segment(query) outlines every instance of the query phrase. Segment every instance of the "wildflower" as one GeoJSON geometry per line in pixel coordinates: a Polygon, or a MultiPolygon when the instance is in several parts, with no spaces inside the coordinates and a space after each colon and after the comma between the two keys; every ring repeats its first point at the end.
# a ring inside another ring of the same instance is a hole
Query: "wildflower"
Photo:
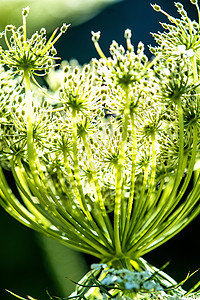
{"type": "Polygon", "coordinates": [[[192,4],[196,6],[199,22],[191,21],[186,12],[182,4],[178,2],[175,5],[179,14],[181,18],[180,19],[172,17],[169,14],[162,10],[160,6],[156,5],[152,5],[155,10],[164,14],[172,24],[161,23],[162,27],[168,32],[160,33],[162,32],[152,34],[159,46],[154,48],[150,46],[151,53],[160,52],[165,57],[170,57],[168,56],[174,57],[178,60],[183,57],[187,58],[192,61],[193,67],[193,71],[196,84],[197,82],[197,73],[195,65],[195,60],[199,58],[199,31],[200,17],[200,13],[197,1],[191,1],[192,4]]]}
{"type": "Polygon", "coordinates": [[[103,96],[105,92],[103,88],[101,89],[97,86],[96,81],[96,75],[92,71],[90,66],[86,65],[82,70],[77,67],[71,72],[68,66],[64,69],[64,82],[63,87],[59,90],[60,96],[60,100],[63,106],[63,109],[66,109],[76,113],[78,116],[81,112],[84,116],[86,114],[90,115],[91,113],[94,117],[98,115],[102,111],[103,107],[103,96]]]}
{"type": "Polygon", "coordinates": [[[192,93],[198,86],[198,84],[195,84],[193,80],[189,75],[189,73],[193,71],[192,70],[191,65],[186,62],[188,61],[183,60],[180,62],[174,62],[172,65],[171,61],[169,64],[165,64],[165,68],[163,69],[162,73],[160,73],[159,68],[155,70],[156,74],[159,79],[160,80],[155,79],[155,82],[157,82],[159,86],[160,91],[162,95],[160,99],[160,101],[169,102],[167,103],[172,102],[176,103],[177,99],[182,99],[192,93]]]}
{"type": "MultiPolygon", "coordinates": [[[[176,34],[172,37],[166,33],[162,35],[153,60],[149,61],[144,52],[144,45],[140,42],[135,51],[131,41],[131,30],[125,30],[126,48],[113,41],[110,50],[110,57],[106,58],[98,43],[100,33],[93,33],[93,41],[101,58],[83,66],[73,66],[67,63],[62,70],[53,70],[52,78],[62,71],[62,81],[52,94],[56,96],[54,101],[49,101],[49,96],[38,89],[34,76],[48,71],[54,64],[55,54],[54,43],[68,27],[64,25],[57,36],[55,31],[47,43],[44,29],[32,36],[30,40],[26,38],[26,17],[29,10],[23,10],[23,27],[16,29],[12,26],[7,27],[4,34],[9,50],[1,51],[1,63],[12,69],[0,75],[0,110],[1,128],[0,150],[1,166],[11,169],[22,199],[18,199],[7,182],[2,169],[0,169],[0,203],[8,212],[25,225],[48,235],[75,249],[99,258],[103,264],[99,267],[93,266],[92,276],[89,275],[88,289],[94,281],[101,291],[101,285],[120,288],[120,292],[136,294],[157,292],[176,284],[170,279],[166,279],[164,275],[144,261],[141,256],[161,245],[176,234],[200,213],[199,196],[200,192],[199,173],[195,168],[199,150],[199,69],[197,65],[198,37],[192,41],[192,47],[187,46],[191,31],[197,34],[196,25],[189,20],[181,5],[175,4],[188,26],[184,32],[183,22],[168,16],[174,25],[163,25],[176,34]],[[187,188],[195,171],[194,186],[189,194],[187,188]],[[184,35],[184,39],[176,37],[178,27],[184,35]],[[8,43],[8,31],[11,31],[11,39],[8,43]]],[[[115,291],[109,292],[106,286],[103,290],[105,297],[115,296],[115,291]]],[[[162,9],[157,6],[153,6],[157,11],[162,9]]]]}
{"type": "Polygon", "coordinates": [[[128,48],[126,52],[124,47],[118,44],[114,40],[110,47],[110,52],[113,57],[107,59],[103,57],[100,61],[94,60],[94,63],[97,65],[98,71],[102,77],[107,83],[112,84],[114,88],[120,87],[124,90],[129,87],[143,80],[148,76],[146,71],[147,67],[147,62],[148,60],[144,53],[144,47],[141,41],[138,45],[137,55],[134,50],[130,40],[131,34],[130,30],[126,31],[125,36],[127,43],[128,48]]]}
{"type": "Polygon", "coordinates": [[[0,62],[10,68],[14,74],[23,74],[23,72],[28,72],[34,81],[34,75],[40,76],[48,73],[50,69],[54,64],[56,52],[54,44],[67,29],[70,25],[63,24],[60,30],[60,33],[56,36],[58,29],[55,30],[48,41],[46,41],[46,31],[42,28],[40,32],[36,32],[29,40],[27,37],[26,19],[28,15],[29,11],[29,7],[23,9],[22,15],[23,17],[23,25],[17,29],[12,25],[7,25],[4,32],[0,36],[4,37],[8,50],[3,50],[1,46],[0,51],[0,62]],[[10,32],[10,38],[7,38],[10,32]]]}

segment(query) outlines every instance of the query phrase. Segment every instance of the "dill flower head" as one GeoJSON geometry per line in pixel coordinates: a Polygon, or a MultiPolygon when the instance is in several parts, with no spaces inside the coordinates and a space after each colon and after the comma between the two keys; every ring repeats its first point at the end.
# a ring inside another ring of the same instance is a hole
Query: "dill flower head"
{"type": "Polygon", "coordinates": [[[154,54],[159,48],[164,56],[168,56],[175,57],[179,60],[181,57],[190,58],[196,56],[199,60],[199,31],[200,13],[197,1],[190,1],[196,8],[198,14],[198,18],[199,18],[198,22],[189,18],[187,13],[183,6],[180,2],[176,2],[175,5],[180,16],[180,18],[176,18],[171,16],[167,12],[163,11],[159,5],[152,5],[155,11],[163,13],[172,24],[162,23],[161,24],[164,29],[166,31],[162,33],[160,32],[152,34],[159,46],[154,48],[150,47],[150,49],[154,54]]]}
{"type": "MultiPolygon", "coordinates": [[[[141,257],[174,236],[199,214],[200,177],[198,169],[195,165],[198,159],[199,145],[199,69],[194,48],[195,55],[182,55],[181,58],[174,54],[175,43],[169,48],[169,35],[161,36],[168,46],[156,48],[154,60],[149,60],[145,54],[144,45],[140,42],[135,50],[131,42],[131,30],[125,30],[126,49],[114,41],[110,48],[110,58],[105,56],[99,45],[100,33],[93,33],[93,41],[100,57],[83,66],[71,66],[67,63],[61,70],[52,71],[49,81],[58,77],[60,81],[51,90],[52,101],[48,95],[30,84],[30,77],[49,70],[55,52],[53,46],[58,38],[67,27],[63,27],[56,38],[55,31],[47,43],[42,31],[33,35],[30,40],[26,38],[26,11],[23,11],[23,28],[16,30],[12,27],[7,27],[4,34],[9,49],[1,52],[1,62],[12,70],[2,72],[0,77],[1,91],[0,117],[1,123],[0,156],[1,166],[12,170],[21,199],[17,198],[7,182],[2,169],[0,169],[0,204],[12,215],[27,226],[53,237],[73,248],[97,257],[111,266],[142,271],[146,268],[141,257]],[[188,194],[188,186],[194,176],[194,186],[188,194]],[[12,35],[8,43],[8,29],[12,35]],[[9,78],[10,73],[17,76],[9,78]]],[[[189,35],[190,31],[185,31],[184,35],[189,35]]]]}
{"type": "Polygon", "coordinates": [[[14,74],[20,74],[25,71],[32,75],[37,75],[46,74],[54,64],[56,58],[55,56],[57,52],[53,45],[67,29],[70,25],[63,24],[58,35],[56,36],[58,29],[55,30],[48,41],[46,39],[46,31],[43,27],[40,32],[36,32],[29,40],[27,37],[26,19],[28,15],[29,11],[29,6],[22,10],[23,25],[18,28],[12,25],[7,25],[3,33],[1,33],[1,38],[4,37],[8,50],[3,50],[1,46],[0,51],[0,63],[10,68],[14,74]]]}
{"type": "MultiPolygon", "coordinates": [[[[118,44],[116,41],[113,41],[110,47],[111,58],[106,58],[101,54],[102,58],[99,60],[94,60],[94,63],[99,66],[98,71],[102,78],[106,80],[109,84],[116,88],[119,87],[122,89],[126,89],[126,87],[136,85],[141,82],[147,77],[148,77],[148,73],[146,72],[148,59],[144,52],[144,46],[142,42],[139,43],[136,53],[135,53],[133,45],[131,43],[131,32],[128,28],[125,32],[125,37],[127,45],[127,50],[125,50],[123,46],[118,44]]],[[[93,33],[93,42],[94,40],[95,33],[93,33]]],[[[94,43],[97,44],[97,41],[94,43]]]]}

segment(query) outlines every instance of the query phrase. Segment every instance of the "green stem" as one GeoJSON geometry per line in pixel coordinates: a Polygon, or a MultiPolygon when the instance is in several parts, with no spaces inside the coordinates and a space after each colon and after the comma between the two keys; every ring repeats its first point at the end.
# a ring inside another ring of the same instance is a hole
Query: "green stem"
{"type": "Polygon", "coordinates": [[[197,150],[198,138],[198,131],[197,124],[194,124],[193,127],[193,145],[192,154],[190,160],[189,167],[188,165],[187,175],[181,188],[176,198],[176,203],[178,203],[184,195],[185,192],[189,184],[190,180],[192,176],[193,171],[195,163],[197,150]]]}
{"type": "Polygon", "coordinates": [[[27,107],[26,114],[27,112],[27,150],[29,165],[31,173],[31,174],[36,185],[40,191],[44,196],[45,198],[45,193],[48,190],[52,197],[56,199],[47,183],[45,176],[40,165],[34,144],[33,128],[32,117],[32,105],[31,92],[30,79],[30,75],[28,71],[24,70],[25,95],[25,96],[27,107]]]}
{"type": "MultiPolygon", "coordinates": [[[[150,240],[152,242],[153,238],[151,235],[154,231],[161,221],[161,225],[164,221],[174,209],[176,204],[175,200],[177,193],[184,171],[186,163],[184,157],[184,132],[183,117],[183,113],[180,98],[177,101],[177,106],[179,118],[179,157],[176,175],[174,181],[173,186],[170,182],[165,188],[165,192],[161,198],[160,202],[164,203],[163,209],[156,210],[152,215],[146,222],[148,224],[147,228],[145,225],[141,232],[138,233],[138,237],[135,237],[135,244],[129,248],[128,254],[135,253],[133,252],[142,247],[146,247],[147,240],[150,240]]],[[[160,204],[158,207],[160,208],[160,204]]]]}
{"type": "Polygon", "coordinates": [[[156,166],[156,148],[155,133],[152,133],[151,137],[152,145],[152,159],[151,172],[150,181],[148,185],[148,191],[146,197],[145,196],[145,192],[147,188],[147,178],[148,172],[144,173],[143,187],[140,199],[139,198],[138,203],[136,209],[133,213],[133,219],[130,230],[129,231],[129,236],[127,241],[129,245],[132,238],[140,229],[144,224],[144,220],[146,217],[145,215],[151,211],[153,211],[153,208],[155,204],[154,202],[156,198],[153,198],[153,191],[155,182],[156,166]]]}
{"type": "Polygon", "coordinates": [[[109,234],[109,237],[110,241],[113,241],[113,229],[110,220],[106,211],[105,206],[103,201],[100,187],[96,172],[93,163],[92,158],[91,151],[89,146],[85,135],[82,136],[82,137],[84,145],[86,150],[89,163],[92,174],[92,176],[91,180],[92,180],[94,196],[95,196],[97,203],[99,203],[101,212],[103,217],[104,223],[105,221],[106,228],[109,234]]]}
{"type": "Polygon", "coordinates": [[[198,80],[198,74],[196,61],[196,57],[194,54],[191,58],[192,67],[193,71],[194,84],[198,84],[199,83],[198,80]]]}
{"type": "MultiPolygon", "coordinates": [[[[188,224],[193,218],[193,213],[192,213],[190,218],[190,213],[198,200],[199,196],[199,195],[196,191],[196,187],[200,186],[196,184],[195,183],[195,188],[191,191],[187,198],[176,210],[170,217],[166,216],[165,217],[162,224],[161,225],[156,238],[155,236],[155,242],[157,239],[159,244],[160,244],[159,240],[163,235],[162,243],[170,238],[175,235],[175,232],[178,232],[188,224]]],[[[196,123],[193,127],[193,147],[187,174],[182,187],[177,197],[175,202],[171,208],[171,211],[174,210],[177,205],[184,195],[190,181],[192,175],[195,162],[197,148],[198,138],[197,124],[196,123]]],[[[197,210],[200,209],[200,205],[199,208],[197,206],[197,210]]]]}
{"type": "MultiPolygon", "coordinates": [[[[127,134],[129,115],[130,115],[129,100],[128,93],[129,95],[129,89],[127,88],[125,96],[124,118],[123,128],[122,129],[122,138],[119,149],[120,149],[119,156],[118,164],[116,168],[116,180],[115,191],[116,193],[115,197],[114,216],[114,236],[115,242],[116,254],[120,256],[122,253],[120,234],[121,209],[121,201],[123,190],[122,191],[123,183],[123,170],[124,166],[125,150],[127,138],[127,134]]],[[[121,220],[125,223],[127,221],[125,220],[121,220]]]]}
{"type": "Polygon", "coordinates": [[[19,221],[25,225],[31,228],[35,220],[34,214],[33,216],[19,201],[15,196],[13,193],[13,192],[7,182],[3,172],[1,168],[0,169],[0,194],[2,201],[0,201],[4,204],[3,206],[8,208],[6,209],[8,212],[8,213],[12,215],[19,221]]]}
{"type": "Polygon", "coordinates": [[[36,219],[41,221],[44,226],[47,227],[51,226],[51,223],[45,215],[42,210],[38,210],[39,205],[36,204],[38,200],[36,200],[36,197],[32,195],[29,188],[23,173],[22,170],[21,163],[19,159],[17,159],[17,163],[13,161],[11,161],[11,170],[14,177],[15,181],[17,185],[18,190],[22,199],[29,211],[33,214],[36,219]]]}
{"type": "Polygon", "coordinates": [[[135,231],[136,233],[135,229],[136,223],[139,216],[139,212],[141,212],[143,207],[145,206],[145,194],[147,183],[148,178],[149,170],[148,166],[145,166],[144,173],[143,182],[142,184],[142,188],[140,198],[139,196],[137,200],[135,200],[132,217],[130,221],[129,232],[128,231],[128,236],[126,240],[126,244],[130,244],[130,240],[133,238],[135,231]]]}
{"type": "MultiPolygon", "coordinates": [[[[81,206],[82,209],[83,204],[82,206],[82,201],[78,188],[77,188],[73,173],[72,172],[69,162],[68,158],[68,154],[66,150],[64,149],[63,148],[64,162],[64,163],[67,173],[68,174],[71,185],[71,187],[77,200],[81,206]]],[[[84,210],[83,211],[84,213],[84,210]]]]}
{"type": "Polygon", "coordinates": [[[131,180],[129,194],[129,198],[127,208],[125,212],[126,217],[124,217],[126,220],[125,228],[123,236],[123,247],[125,246],[127,235],[130,229],[130,221],[133,205],[134,200],[135,182],[136,161],[137,151],[136,131],[134,120],[134,116],[132,115],[131,114],[132,133],[133,142],[132,145],[133,149],[132,156],[132,161],[131,180]]]}
{"type": "MultiPolygon", "coordinates": [[[[152,148],[152,161],[151,170],[150,181],[148,185],[148,191],[144,201],[143,200],[144,207],[140,206],[140,209],[138,213],[138,218],[136,226],[135,231],[137,231],[137,228],[141,225],[141,221],[143,217],[146,213],[148,211],[151,209],[154,203],[152,203],[153,199],[152,201],[153,195],[152,196],[153,191],[155,182],[156,166],[156,147],[155,132],[151,134],[152,148]]],[[[146,188],[147,190],[147,185],[146,188]]]]}
{"type": "MultiPolygon", "coordinates": [[[[27,114],[27,149],[29,162],[31,173],[33,177],[35,183],[41,192],[42,190],[43,186],[45,191],[46,190],[44,185],[42,184],[47,181],[45,180],[44,182],[40,180],[37,169],[36,164],[38,165],[38,160],[36,152],[34,146],[33,134],[32,113],[31,89],[30,86],[30,76],[28,72],[24,71],[25,90],[26,92],[27,114]]],[[[77,176],[77,162],[78,164],[76,152],[75,155],[76,155],[75,164],[75,177],[79,184],[78,185],[79,193],[81,190],[81,200],[83,200],[83,194],[80,182],[79,173],[77,176]]],[[[82,208],[90,221],[92,221],[92,222],[94,226],[94,222],[92,219],[88,209],[86,203],[81,202],[82,208]]],[[[105,255],[108,253],[104,251],[102,246],[98,247],[98,245],[94,245],[94,250],[96,246],[97,250],[99,247],[99,251],[105,255]]],[[[76,142],[72,143],[75,149],[76,142]]],[[[37,190],[35,188],[34,193],[37,193],[37,190]]],[[[39,174],[43,177],[44,177],[44,174],[39,174]]],[[[32,189],[34,189],[34,187],[32,184],[32,189]]],[[[75,138],[72,140],[74,141],[76,139],[75,138]]],[[[75,137],[75,133],[74,136],[72,136],[75,137]]],[[[89,242],[92,243],[92,241],[89,242]]]]}
{"type": "Polygon", "coordinates": [[[50,237],[52,237],[61,242],[77,250],[82,251],[85,253],[91,254],[96,256],[97,257],[102,258],[102,256],[101,252],[99,253],[95,252],[89,248],[77,243],[73,241],[70,241],[62,236],[62,231],[48,227],[45,226],[34,217],[18,200],[15,196],[7,183],[7,182],[1,169],[0,170],[0,196],[1,194],[0,202],[1,204],[5,209],[8,213],[20,222],[29,227],[50,237]]]}
{"type": "Polygon", "coordinates": [[[26,112],[27,114],[27,149],[29,164],[32,175],[36,184],[36,185],[41,186],[41,183],[37,172],[36,165],[35,165],[38,158],[37,157],[34,145],[33,133],[32,114],[32,103],[31,94],[30,79],[30,75],[28,71],[26,70],[24,70],[24,74],[25,92],[25,96],[27,108],[26,112]]]}
{"type": "Polygon", "coordinates": [[[184,131],[183,116],[183,112],[181,103],[181,99],[177,99],[177,105],[179,120],[179,154],[177,170],[174,183],[174,187],[173,187],[171,196],[170,196],[173,201],[176,196],[177,192],[180,182],[181,182],[184,171],[183,169],[184,163],[183,165],[184,157],[184,131]]]}
{"type": "Polygon", "coordinates": [[[96,49],[96,50],[101,58],[107,59],[100,46],[98,42],[96,41],[95,40],[94,45],[96,49]]]}
{"type": "Polygon", "coordinates": [[[23,167],[18,159],[19,168],[18,166],[16,171],[13,164],[12,170],[14,177],[19,188],[20,193],[24,202],[33,215],[35,216],[37,220],[42,221],[42,223],[46,227],[53,225],[61,230],[62,233],[67,232],[68,238],[71,234],[72,239],[76,241],[80,240],[82,244],[83,243],[87,243],[87,246],[91,246],[95,249],[99,249],[101,253],[103,250],[102,245],[96,240],[96,236],[89,230],[86,231],[84,227],[81,223],[81,218],[75,220],[71,215],[66,209],[64,210],[62,206],[58,207],[58,203],[56,206],[48,201],[48,197],[43,203],[43,197],[41,197],[37,190],[33,188],[33,184],[31,187],[30,181],[26,182],[27,174],[23,172],[23,167]],[[32,195],[33,192],[35,199],[37,196],[37,201],[34,202],[32,195]],[[50,207],[47,211],[42,207],[50,207]],[[43,206],[40,205],[42,202],[43,206]],[[30,186],[31,192],[29,189],[30,186]]]}
{"type": "MultiPolygon", "coordinates": [[[[74,175],[79,193],[81,198],[80,197],[81,201],[80,204],[83,211],[87,217],[91,225],[96,232],[99,236],[101,238],[104,240],[106,238],[103,234],[101,228],[98,227],[93,218],[90,212],[83,192],[79,170],[78,155],[78,147],[77,142],[78,138],[77,131],[77,117],[76,112],[74,109],[72,112],[72,127],[73,125],[72,133],[73,153],[74,173],[74,175]]],[[[106,243],[107,245],[107,240],[106,243]]]]}
{"type": "Polygon", "coordinates": [[[73,110],[72,113],[72,126],[73,126],[72,130],[72,134],[73,152],[73,157],[74,171],[74,175],[76,183],[80,196],[78,199],[80,201],[80,205],[84,213],[87,217],[90,222],[93,223],[92,217],[88,208],[87,205],[83,191],[81,183],[80,173],[79,172],[78,153],[78,147],[77,142],[78,138],[77,131],[77,121],[76,110],[73,110]]]}

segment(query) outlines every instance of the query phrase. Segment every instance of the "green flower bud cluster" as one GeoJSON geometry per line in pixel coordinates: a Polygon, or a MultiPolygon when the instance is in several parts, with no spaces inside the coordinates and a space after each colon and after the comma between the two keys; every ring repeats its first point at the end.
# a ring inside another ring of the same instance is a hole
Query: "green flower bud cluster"
{"type": "Polygon", "coordinates": [[[29,72],[31,76],[44,74],[47,74],[53,65],[56,58],[55,56],[57,53],[54,47],[55,42],[59,39],[62,34],[65,33],[69,25],[63,24],[60,30],[60,33],[56,36],[58,29],[55,30],[49,40],[48,42],[46,39],[46,30],[43,28],[38,32],[32,35],[31,39],[27,39],[26,19],[28,15],[29,11],[29,7],[23,9],[22,15],[23,17],[23,25],[16,29],[14,25],[7,25],[4,32],[1,34],[1,38],[4,37],[8,48],[7,50],[3,50],[1,46],[0,51],[0,60],[1,64],[5,65],[11,69],[14,74],[21,74],[25,71],[29,72]]]}
{"type": "Polygon", "coordinates": [[[163,13],[167,17],[171,24],[161,23],[162,26],[166,31],[162,33],[160,32],[152,34],[159,46],[155,47],[149,47],[153,54],[158,51],[163,53],[162,54],[165,58],[170,56],[180,60],[181,57],[190,58],[194,56],[198,58],[199,52],[199,37],[200,15],[199,8],[196,1],[189,1],[195,5],[197,10],[199,22],[193,21],[189,18],[182,4],[178,2],[174,3],[181,18],[175,18],[169,15],[169,14],[162,10],[160,6],[156,5],[152,5],[155,11],[163,13]]]}
{"type": "MultiPolygon", "coordinates": [[[[27,8],[23,12],[23,26],[17,29],[10,24],[3,33],[8,49],[0,51],[1,74],[0,81],[0,203],[8,213],[27,226],[54,238],[75,249],[95,256],[104,262],[116,267],[141,272],[145,271],[140,257],[167,241],[181,230],[200,213],[200,174],[198,169],[200,128],[199,117],[199,26],[195,21],[191,21],[180,3],[175,3],[182,19],[175,19],[167,14],[157,5],[153,6],[155,10],[163,12],[173,24],[163,24],[164,29],[169,31],[154,36],[159,46],[151,49],[155,57],[151,60],[145,55],[144,44],[140,42],[135,50],[131,42],[131,32],[128,28],[125,32],[126,48],[113,41],[110,47],[110,57],[105,56],[99,44],[100,32],[93,33],[93,42],[100,56],[84,66],[63,63],[61,68],[55,70],[54,63],[56,52],[54,45],[58,38],[67,30],[68,26],[64,24],[57,36],[55,31],[47,42],[44,28],[29,39],[26,36],[26,26],[27,8]],[[4,173],[5,168],[12,172],[21,198],[18,198],[6,180],[4,173]],[[49,89],[45,90],[39,86],[34,76],[46,74],[50,70],[47,79],[49,89]],[[194,184],[189,194],[188,187],[194,177],[194,184]],[[8,33],[12,35],[8,41],[8,33]]],[[[145,290],[157,289],[158,284],[147,277],[136,286],[127,281],[123,287],[138,290],[137,286],[145,290]]],[[[105,277],[102,281],[110,280],[115,284],[112,278],[105,277]]]]}

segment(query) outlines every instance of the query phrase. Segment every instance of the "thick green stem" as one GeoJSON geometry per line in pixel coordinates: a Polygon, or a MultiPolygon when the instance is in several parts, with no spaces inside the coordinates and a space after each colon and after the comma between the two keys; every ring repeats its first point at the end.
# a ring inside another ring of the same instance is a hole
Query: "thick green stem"
{"type": "Polygon", "coordinates": [[[137,150],[136,131],[134,119],[134,116],[132,115],[131,114],[132,133],[133,142],[132,143],[133,150],[132,151],[132,161],[131,180],[129,194],[129,198],[127,208],[125,213],[126,215],[126,223],[124,232],[123,237],[123,247],[125,246],[127,235],[129,231],[130,227],[130,221],[133,205],[134,200],[135,182],[136,161],[137,151],[137,150]]]}
{"type": "MultiPolygon", "coordinates": [[[[121,140],[118,164],[115,171],[116,173],[116,182],[115,189],[116,193],[115,197],[114,218],[114,234],[116,253],[118,257],[122,254],[121,241],[120,235],[121,235],[120,225],[121,213],[121,202],[123,190],[123,174],[125,153],[125,149],[127,140],[127,136],[128,122],[130,113],[129,102],[129,89],[127,88],[125,96],[124,118],[124,121],[122,131],[122,140],[121,140]]],[[[126,220],[122,220],[125,224],[126,220]]]]}

